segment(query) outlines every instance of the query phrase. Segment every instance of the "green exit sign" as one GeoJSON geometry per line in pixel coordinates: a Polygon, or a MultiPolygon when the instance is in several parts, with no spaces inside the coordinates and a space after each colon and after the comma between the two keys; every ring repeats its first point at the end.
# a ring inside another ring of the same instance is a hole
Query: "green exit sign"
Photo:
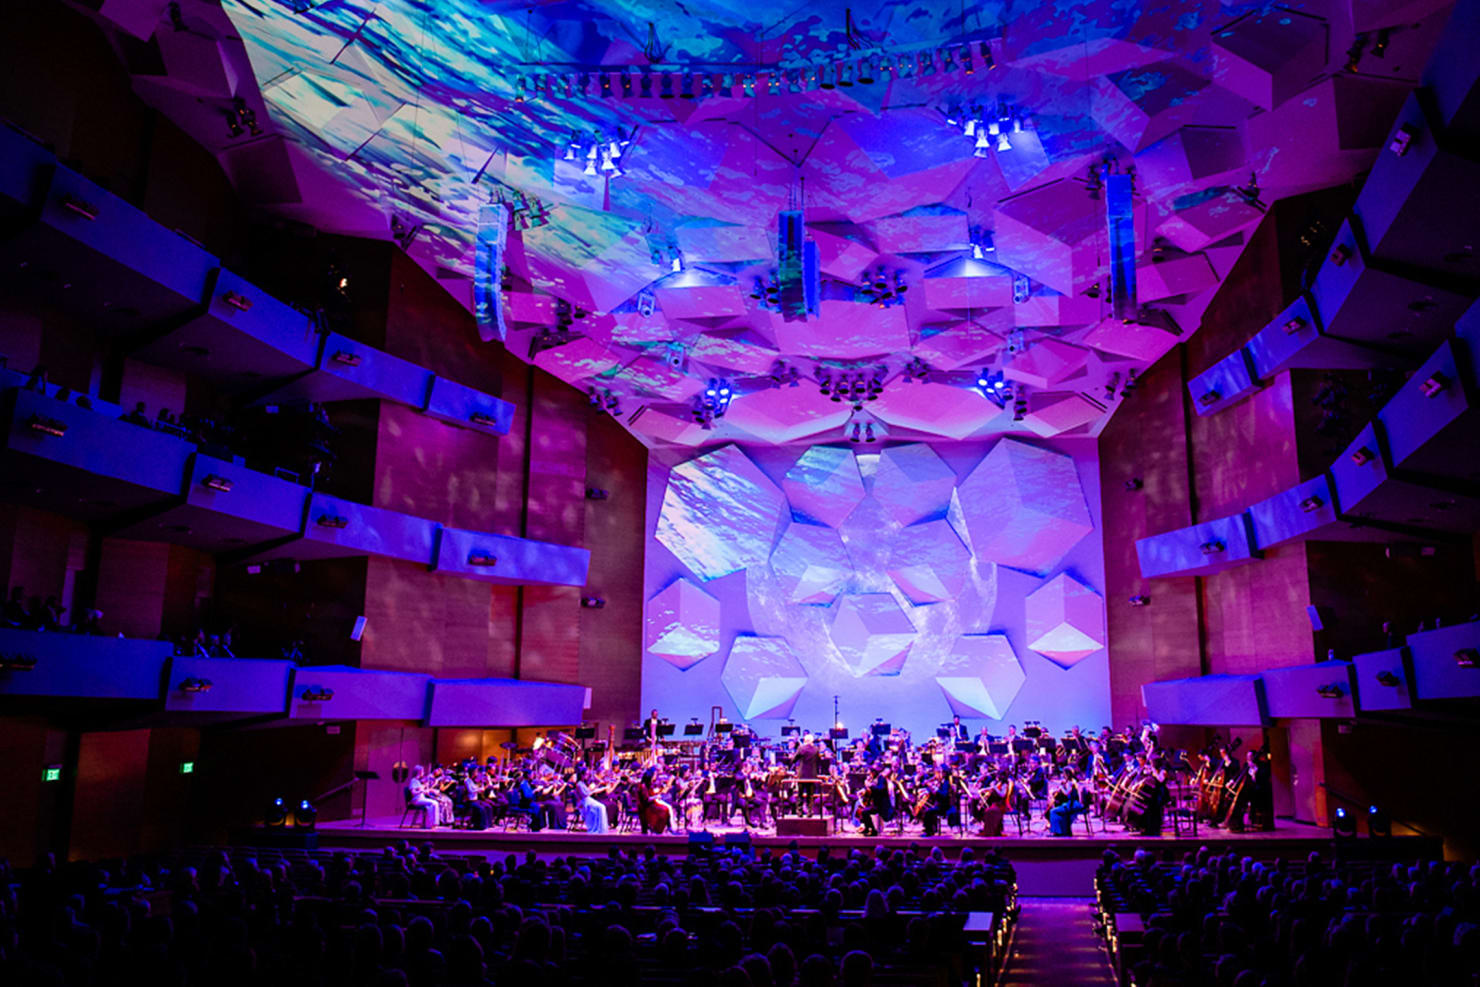
{"type": "Polygon", "coordinates": [[[61,775],[61,767],[57,765],[52,765],[44,767],[43,774],[43,782],[59,782],[61,775]]]}
{"type": "Polygon", "coordinates": [[[195,769],[195,765],[193,761],[186,760],[181,762],[180,767],[180,773],[183,775],[193,774],[195,769]]]}

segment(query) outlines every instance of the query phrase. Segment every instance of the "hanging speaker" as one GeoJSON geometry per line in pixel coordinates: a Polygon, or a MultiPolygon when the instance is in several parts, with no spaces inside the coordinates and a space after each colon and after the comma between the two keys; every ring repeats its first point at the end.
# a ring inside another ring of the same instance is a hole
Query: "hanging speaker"
{"type": "Polygon", "coordinates": [[[350,637],[352,641],[358,642],[361,640],[367,624],[367,618],[364,616],[358,616],[355,620],[350,637]]]}

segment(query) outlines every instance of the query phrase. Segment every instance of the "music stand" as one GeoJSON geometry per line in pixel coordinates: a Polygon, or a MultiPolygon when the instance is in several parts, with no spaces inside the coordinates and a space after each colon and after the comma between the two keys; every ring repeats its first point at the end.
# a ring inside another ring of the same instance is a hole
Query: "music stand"
{"type": "Polygon", "coordinates": [[[796,725],[783,725],[780,729],[780,733],[783,738],[793,736],[799,736],[801,733],[801,727],[796,725]]]}
{"type": "Polygon", "coordinates": [[[936,728],[935,734],[939,739],[944,740],[949,739],[953,731],[951,727],[941,726],[936,728]]]}
{"type": "Polygon", "coordinates": [[[588,726],[580,726],[575,729],[574,734],[574,739],[582,741],[591,740],[595,738],[596,732],[596,728],[593,724],[588,726]]]}
{"type": "Polygon", "coordinates": [[[1005,755],[1009,753],[1009,745],[1004,741],[1002,742],[994,741],[988,743],[988,753],[995,755],[1005,755]]]}
{"type": "Polygon", "coordinates": [[[1040,735],[1037,739],[1037,746],[1040,750],[1047,751],[1052,751],[1056,748],[1057,744],[1053,737],[1046,735],[1040,735]]]}
{"type": "Polygon", "coordinates": [[[676,728],[675,724],[661,719],[657,725],[656,732],[659,739],[671,736],[675,733],[676,728]]]}
{"type": "Polygon", "coordinates": [[[871,733],[875,736],[888,736],[892,731],[892,727],[890,723],[876,722],[871,727],[871,733]]]}
{"type": "Polygon", "coordinates": [[[1012,747],[1013,753],[1022,753],[1034,751],[1035,747],[1033,740],[1018,738],[1012,741],[1012,747]]]}
{"type": "Polygon", "coordinates": [[[718,734],[728,734],[732,732],[734,728],[732,723],[726,719],[721,719],[714,724],[714,731],[718,734]]]}
{"type": "Polygon", "coordinates": [[[691,722],[684,725],[683,732],[683,737],[688,737],[701,736],[704,731],[703,723],[695,722],[691,722]]]}
{"type": "Polygon", "coordinates": [[[835,727],[829,729],[829,739],[834,741],[841,740],[845,740],[849,739],[849,732],[847,728],[839,727],[835,727]]]}
{"type": "Polygon", "coordinates": [[[1025,726],[1023,733],[1024,736],[1031,739],[1037,739],[1043,732],[1041,728],[1037,726],[1025,726]]]}
{"type": "Polygon", "coordinates": [[[645,731],[640,727],[629,727],[624,729],[623,739],[625,743],[640,743],[644,741],[645,737],[645,731]]]}
{"type": "Polygon", "coordinates": [[[368,782],[378,780],[380,776],[375,770],[357,770],[353,772],[354,779],[367,783],[362,788],[362,806],[360,828],[365,828],[366,824],[368,789],[368,782]]]}
{"type": "Polygon", "coordinates": [[[747,748],[751,745],[753,739],[752,735],[744,733],[736,733],[732,735],[733,745],[736,750],[747,748]]]}

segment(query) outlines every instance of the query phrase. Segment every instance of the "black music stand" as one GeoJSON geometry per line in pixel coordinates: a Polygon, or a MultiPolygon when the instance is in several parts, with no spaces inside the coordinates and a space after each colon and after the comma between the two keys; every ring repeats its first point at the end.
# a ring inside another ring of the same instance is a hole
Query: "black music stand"
{"type": "Polygon", "coordinates": [[[637,727],[629,727],[624,729],[623,739],[625,743],[642,743],[645,739],[645,732],[643,728],[637,727]]]}
{"type": "Polygon", "coordinates": [[[574,734],[574,739],[581,741],[585,741],[594,739],[596,734],[596,728],[593,724],[588,726],[580,726],[575,729],[574,734]]]}
{"type": "Polygon", "coordinates": [[[1035,749],[1035,745],[1032,740],[1021,738],[1017,738],[1012,741],[1012,749],[1014,753],[1022,753],[1031,752],[1035,749]]]}
{"type": "Polygon", "coordinates": [[[871,733],[875,736],[883,736],[887,737],[892,731],[892,727],[891,723],[877,722],[871,726],[871,733]]]}
{"type": "Polygon", "coordinates": [[[991,741],[987,746],[988,753],[995,755],[1005,755],[1009,753],[1009,745],[1004,741],[991,741]]]}
{"type": "Polygon", "coordinates": [[[355,770],[354,779],[365,783],[362,789],[362,807],[360,828],[365,828],[366,822],[368,791],[368,783],[375,780],[379,780],[379,774],[372,770],[355,770]]]}
{"type": "Polygon", "coordinates": [[[683,732],[683,737],[691,737],[702,736],[704,729],[703,723],[695,722],[691,722],[684,725],[683,732]]]}
{"type": "Polygon", "coordinates": [[[676,725],[663,719],[657,725],[656,731],[657,735],[660,739],[672,736],[675,733],[676,725]]]}
{"type": "Polygon", "coordinates": [[[714,732],[717,734],[731,734],[735,726],[729,720],[721,719],[714,724],[714,732]]]}
{"type": "Polygon", "coordinates": [[[799,736],[801,733],[801,726],[794,725],[783,725],[780,729],[780,734],[782,738],[793,736],[799,736]]]}
{"type": "Polygon", "coordinates": [[[840,727],[835,727],[829,729],[829,739],[834,741],[841,740],[845,740],[849,739],[849,732],[846,728],[840,727]]]}

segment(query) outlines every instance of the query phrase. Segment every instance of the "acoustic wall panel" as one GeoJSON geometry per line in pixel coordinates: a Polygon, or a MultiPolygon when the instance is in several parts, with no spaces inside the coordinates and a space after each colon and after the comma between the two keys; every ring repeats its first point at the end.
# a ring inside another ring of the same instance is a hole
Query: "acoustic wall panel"
{"type": "Polygon", "coordinates": [[[1150,719],[1158,724],[1214,726],[1265,726],[1268,721],[1262,683],[1259,675],[1211,675],[1193,678],[1145,683],[1142,687],[1142,699],[1150,719]]]}
{"type": "Polygon", "coordinates": [[[1316,664],[1270,669],[1262,673],[1268,716],[1278,719],[1299,718],[1350,718],[1355,714],[1353,664],[1341,661],[1329,661],[1316,664]]]}

